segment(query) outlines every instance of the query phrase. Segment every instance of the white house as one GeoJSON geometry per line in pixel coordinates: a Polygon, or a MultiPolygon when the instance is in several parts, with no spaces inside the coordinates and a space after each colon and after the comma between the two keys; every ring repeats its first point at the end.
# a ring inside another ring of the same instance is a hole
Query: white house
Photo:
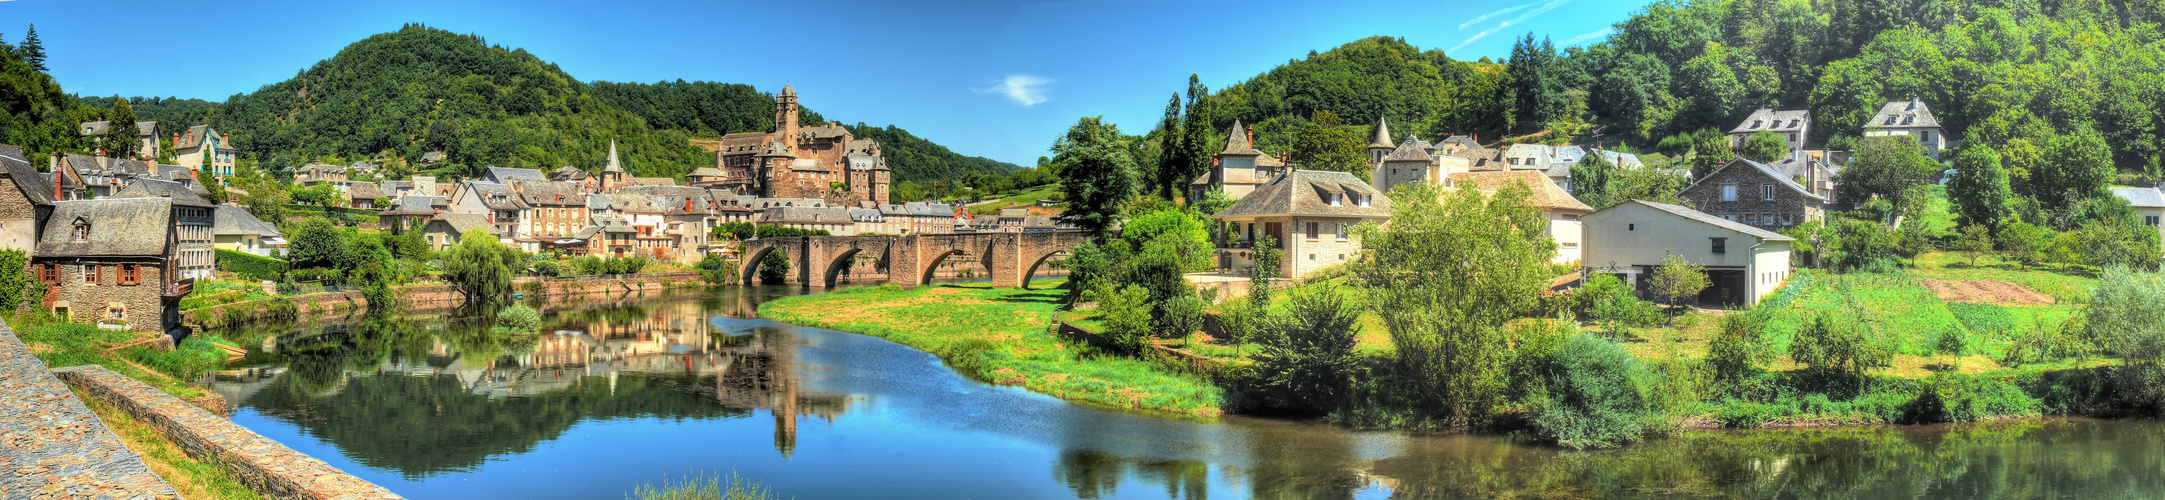
{"type": "Polygon", "coordinates": [[[1698,296],[1697,303],[1709,305],[1753,305],[1777,288],[1790,276],[1790,237],[1679,206],[1638,200],[1633,200],[1584,217],[1586,236],[1585,266],[1589,272],[1615,273],[1643,293],[1647,288],[1649,278],[1665,256],[1674,254],[1705,268],[1711,285],[1698,296]]]}
{"type": "Polygon", "coordinates": [[[2129,202],[2131,209],[2141,217],[2144,224],[2154,228],[2158,228],[2161,232],[2161,237],[2165,237],[2165,224],[2160,223],[2165,220],[2165,192],[2161,192],[2158,187],[2112,187],[2113,194],[2129,202]]]}

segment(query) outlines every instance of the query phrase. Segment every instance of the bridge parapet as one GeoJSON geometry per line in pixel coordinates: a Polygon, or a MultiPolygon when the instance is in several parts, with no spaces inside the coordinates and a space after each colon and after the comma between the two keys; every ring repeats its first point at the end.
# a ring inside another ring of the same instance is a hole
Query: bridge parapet
{"type": "Polygon", "coordinates": [[[930,282],[934,269],[947,258],[964,255],[977,259],[989,271],[993,284],[998,287],[1022,287],[1048,257],[1068,252],[1088,239],[1080,231],[1030,233],[987,233],[847,236],[764,238],[746,242],[738,272],[744,283],[756,281],[760,260],[770,253],[781,252],[791,261],[788,281],[805,285],[836,286],[842,272],[860,255],[873,255],[886,266],[889,283],[912,287],[930,282]]]}

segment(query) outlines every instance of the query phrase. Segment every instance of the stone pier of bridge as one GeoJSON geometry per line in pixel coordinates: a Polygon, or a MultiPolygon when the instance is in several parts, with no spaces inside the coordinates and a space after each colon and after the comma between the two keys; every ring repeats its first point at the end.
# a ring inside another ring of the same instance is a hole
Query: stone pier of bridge
{"type": "Polygon", "coordinates": [[[887,282],[912,288],[930,282],[934,271],[947,258],[977,259],[989,273],[995,287],[1023,287],[1049,257],[1067,253],[1088,239],[1083,233],[1076,231],[1049,232],[933,234],[763,238],[746,242],[739,270],[743,283],[756,282],[761,260],[769,253],[780,252],[787,257],[791,268],[786,281],[811,286],[834,287],[842,274],[859,256],[869,256],[878,260],[887,271],[887,282]]]}

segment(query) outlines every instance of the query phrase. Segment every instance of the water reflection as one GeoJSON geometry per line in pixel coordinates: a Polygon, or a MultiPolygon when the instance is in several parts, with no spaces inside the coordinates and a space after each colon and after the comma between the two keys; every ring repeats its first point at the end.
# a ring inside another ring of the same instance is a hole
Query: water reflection
{"type": "Polygon", "coordinates": [[[243,408],[233,420],[412,498],[617,497],[631,486],[690,469],[742,472],[797,498],[1272,498],[1709,497],[1788,498],[1922,497],[1931,498],[2150,497],[2165,486],[2165,423],[2149,421],[2062,421],[1951,426],[1694,433],[1606,452],[1571,452],[1515,444],[1509,438],[1348,431],[1318,424],[1229,417],[1218,421],[1182,421],[1085,408],[1011,387],[990,386],[961,378],[928,354],[869,337],[751,319],[759,302],[797,288],[728,290],[678,296],[625,296],[543,305],[551,326],[538,337],[489,334],[486,321],[425,315],[306,326],[270,325],[257,333],[223,332],[253,347],[245,361],[216,376],[212,387],[243,408]]]}

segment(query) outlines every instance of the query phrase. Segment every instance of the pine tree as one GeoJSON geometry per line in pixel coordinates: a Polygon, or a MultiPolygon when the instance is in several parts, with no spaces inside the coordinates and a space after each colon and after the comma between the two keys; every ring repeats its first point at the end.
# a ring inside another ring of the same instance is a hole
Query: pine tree
{"type": "Polygon", "coordinates": [[[49,70],[44,64],[46,57],[42,44],[35,30],[35,25],[31,24],[28,31],[19,48],[19,56],[35,70],[43,72],[49,70]]]}
{"type": "Polygon", "coordinates": [[[136,126],[137,117],[126,99],[115,95],[114,105],[107,115],[108,126],[103,139],[103,148],[108,156],[118,158],[134,156],[141,147],[136,126]]]}

